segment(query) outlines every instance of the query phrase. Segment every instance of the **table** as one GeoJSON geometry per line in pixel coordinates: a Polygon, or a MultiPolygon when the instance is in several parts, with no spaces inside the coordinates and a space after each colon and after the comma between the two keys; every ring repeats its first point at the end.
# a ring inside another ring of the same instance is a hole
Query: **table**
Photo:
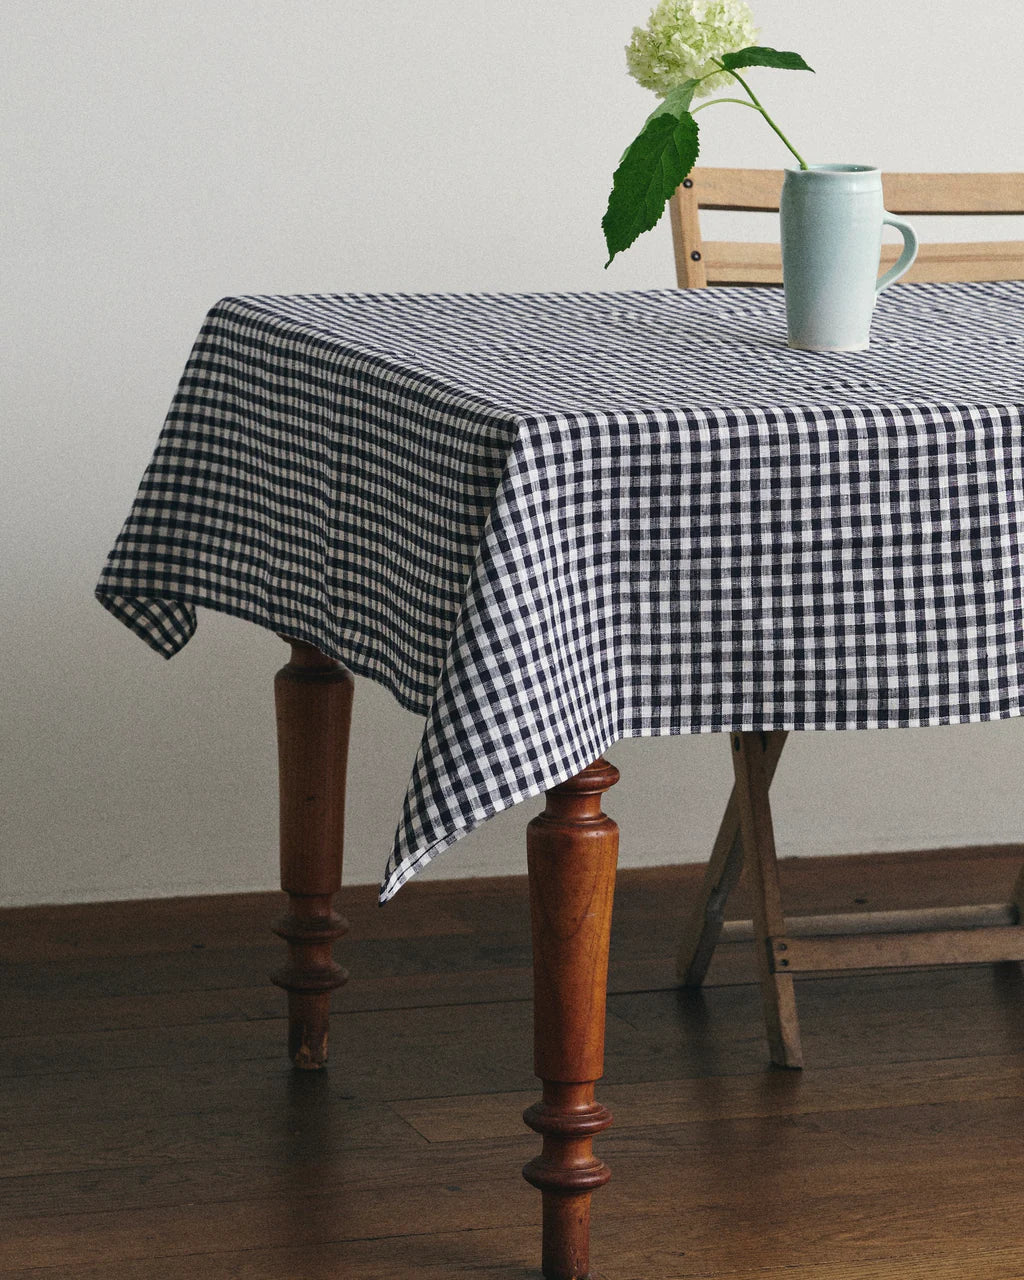
{"type": "Polygon", "coordinates": [[[282,882],[292,906],[279,926],[291,960],[276,980],[289,991],[291,1055],[302,1066],[325,1061],[328,993],[345,978],[330,950],[344,926],[330,907],[340,880],[344,776],[353,673],[379,681],[426,723],[380,890],[384,902],[428,862],[493,813],[546,790],[548,809],[527,828],[535,956],[536,1066],[544,1097],[525,1117],[545,1142],[524,1173],[544,1194],[544,1273],[552,1280],[586,1274],[589,1196],[609,1175],[590,1144],[611,1118],[593,1095],[602,1068],[605,979],[618,830],[600,806],[617,773],[601,754],[619,737],[685,733],[898,727],[1024,715],[1024,324],[1024,283],[904,285],[881,296],[868,353],[807,353],[787,349],[780,292],[771,289],[553,294],[365,294],[226,298],[207,315],[140,491],[96,589],[102,604],[168,658],[193,635],[198,604],[244,617],[289,639],[293,657],[276,679],[282,790],[282,882]]]}

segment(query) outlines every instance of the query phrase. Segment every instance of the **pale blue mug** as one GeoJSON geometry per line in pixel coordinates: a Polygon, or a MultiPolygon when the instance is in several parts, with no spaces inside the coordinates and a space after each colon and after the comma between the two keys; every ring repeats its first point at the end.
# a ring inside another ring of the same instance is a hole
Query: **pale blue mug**
{"type": "Polygon", "coordinates": [[[878,293],[901,277],[911,266],[917,254],[918,238],[910,224],[884,210],[881,170],[870,166],[827,163],[804,170],[786,169],[780,204],[780,216],[784,287],[790,347],[813,350],[861,350],[868,347],[873,311],[878,293]],[[891,225],[901,232],[905,246],[896,264],[878,279],[883,225],[891,225]]]}

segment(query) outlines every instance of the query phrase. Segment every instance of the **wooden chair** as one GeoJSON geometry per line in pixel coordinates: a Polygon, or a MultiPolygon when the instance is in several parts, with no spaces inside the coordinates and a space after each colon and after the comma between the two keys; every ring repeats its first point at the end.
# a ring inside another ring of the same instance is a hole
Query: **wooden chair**
{"type": "MultiPolygon", "coordinates": [[[[772,1062],[785,1067],[803,1066],[793,982],[796,973],[1024,960],[1024,870],[1007,904],[936,909],[857,913],[824,917],[784,918],[768,790],[788,734],[784,732],[730,734],[735,781],[697,902],[692,908],[679,950],[678,973],[683,986],[700,987],[719,938],[753,938],[772,1062]],[[744,868],[753,905],[753,921],[724,924],[724,907],[744,868]]],[[[778,244],[705,241],[700,233],[700,209],[777,212],[784,171],[696,168],[669,202],[679,287],[702,288],[714,284],[782,284],[781,253],[778,244]]],[[[907,174],[883,174],[886,209],[902,215],[1024,214],[1024,174],[907,174]]],[[[1024,279],[1024,241],[922,244],[917,260],[903,280],[925,282],[1024,279]]],[[[884,245],[882,270],[894,262],[900,246],[884,245]]]]}
{"type": "MultiPolygon", "coordinates": [[[[778,244],[703,241],[699,218],[700,209],[777,213],[784,174],[782,170],[696,168],[669,201],[679,287],[704,287],[710,284],[782,284],[781,251],[778,244]]],[[[970,174],[883,173],[885,208],[900,215],[969,215],[1024,214],[1024,173],[970,174]]],[[[988,281],[1024,278],[1024,241],[922,244],[916,262],[900,282],[988,281]]],[[[884,270],[894,263],[902,246],[885,244],[881,255],[884,270]]]]}

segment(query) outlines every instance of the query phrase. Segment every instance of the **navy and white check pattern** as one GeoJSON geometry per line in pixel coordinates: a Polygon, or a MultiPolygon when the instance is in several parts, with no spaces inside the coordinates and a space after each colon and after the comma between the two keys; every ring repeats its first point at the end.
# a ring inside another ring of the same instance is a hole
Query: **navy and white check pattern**
{"type": "Polygon", "coordinates": [[[880,297],[869,352],[808,354],[787,349],[781,293],[769,289],[501,295],[346,295],[230,298],[213,307],[196,343],[142,487],[96,589],[102,604],[168,658],[192,636],[197,604],[225,611],[311,644],[385,686],[427,721],[381,892],[383,902],[439,852],[491,815],[580,771],[620,737],[738,730],[870,728],[978,721],[1024,714],[1024,282],[977,285],[900,285],[880,297]]]}

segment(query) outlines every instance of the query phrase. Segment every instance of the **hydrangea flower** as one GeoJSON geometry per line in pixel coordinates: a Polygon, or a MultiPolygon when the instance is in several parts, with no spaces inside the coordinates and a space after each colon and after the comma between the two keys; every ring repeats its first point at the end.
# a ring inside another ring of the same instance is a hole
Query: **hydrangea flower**
{"type": "MultiPolygon", "coordinates": [[[[664,98],[670,90],[688,79],[698,79],[714,69],[712,59],[756,44],[758,32],[746,0],[660,0],[651,13],[646,28],[635,27],[626,54],[628,71],[639,83],[664,98]]],[[[703,97],[726,85],[735,83],[732,76],[722,72],[702,81],[694,96],[703,97]]]]}
{"type": "Polygon", "coordinates": [[[809,166],[771,117],[740,72],[754,67],[813,71],[798,53],[756,45],[757,32],[746,0],[659,0],[644,28],[636,27],[626,51],[628,70],[641,85],[654,91],[663,101],[649,115],[639,135],[624,152],[615,171],[612,190],[602,224],[609,253],[607,268],[616,256],[657,223],[668,200],[690,173],[700,153],[700,131],[695,116],[712,105],[737,103],[760,114],[804,170],[809,166]],[[747,97],[718,97],[693,107],[694,97],[705,97],[718,87],[736,84],[747,97]]]}

